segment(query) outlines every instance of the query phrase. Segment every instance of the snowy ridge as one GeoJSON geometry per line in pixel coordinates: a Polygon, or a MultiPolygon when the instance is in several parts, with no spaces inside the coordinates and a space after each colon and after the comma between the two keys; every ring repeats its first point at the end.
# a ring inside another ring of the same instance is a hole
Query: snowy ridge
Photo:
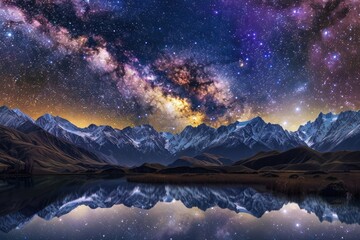
{"type": "Polygon", "coordinates": [[[1,106],[3,107],[0,107],[0,125],[6,126],[12,128],[19,128],[24,124],[28,122],[34,123],[34,120],[23,113],[18,109],[11,110],[5,106],[1,106]]]}
{"type": "Polygon", "coordinates": [[[337,120],[338,116],[331,113],[326,114],[320,113],[317,119],[313,122],[307,122],[304,126],[300,126],[298,130],[298,134],[300,138],[301,139],[307,143],[307,145],[311,147],[313,145],[318,142],[322,141],[325,136],[330,129],[333,122],[337,120]]]}
{"type": "Polygon", "coordinates": [[[337,115],[332,113],[325,114],[321,113],[315,121],[306,123],[295,132],[289,132],[277,124],[266,123],[260,116],[246,122],[235,122],[229,125],[215,128],[202,124],[196,127],[188,126],[181,132],[177,134],[158,132],[150,125],[145,125],[121,129],[115,129],[109,126],[99,126],[92,124],[85,128],[80,128],[63,118],[46,114],[42,116],[35,121],[17,109],[13,110],[1,106],[0,111],[0,125],[2,125],[20,130],[22,126],[30,123],[38,126],[55,136],[97,154],[101,158],[108,162],[128,166],[140,165],[144,163],[161,163],[166,165],[182,156],[194,156],[206,152],[221,155],[234,161],[249,157],[261,151],[269,151],[273,150],[284,151],[301,146],[308,146],[319,151],[352,150],[360,150],[360,112],[352,111],[343,112],[337,115]]]}
{"type": "MultiPolygon", "coordinates": [[[[280,125],[275,124],[265,123],[259,116],[249,121],[243,122],[236,122],[227,126],[223,126],[216,129],[202,124],[197,127],[187,127],[180,133],[174,136],[169,142],[172,153],[180,155],[187,154],[197,154],[201,152],[210,152],[217,153],[224,152],[221,150],[232,149],[242,150],[243,154],[236,157],[246,157],[263,150],[286,150],[298,146],[305,145],[302,141],[282,128],[280,125]]],[[[225,157],[236,158],[231,154],[225,157]]]]}
{"type": "Polygon", "coordinates": [[[158,132],[150,125],[145,125],[134,127],[128,127],[121,130],[112,128],[108,126],[99,126],[91,125],[86,128],[79,128],[62,118],[45,115],[36,121],[37,125],[56,136],[77,145],[99,154],[112,163],[118,163],[122,165],[139,165],[146,162],[156,162],[168,164],[178,157],[185,155],[193,156],[207,151],[215,153],[226,153],[228,149],[237,149],[238,151],[227,156],[235,160],[252,155],[259,151],[266,150],[286,150],[301,145],[305,145],[302,141],[278,125],[266,123],[259,117],[253,119],[245,122],[236,122],[227,126],[223,126],[216,129],[203,124],[196,127],[188,126],[181,133],[177,134],[158,132]]]}
{"type": "Polygon", "coordinates": [[[303,126],[300,126],[298,130],[295,134],[302,140],[306,142],[309,146],[316,150],[326,152],[324,151],[353,150],[360,150],[360,111],[345,111],[337,115],[330,113],[326,114],[320,113],[316,120],[312,122],[309,122],[303,126]]]}

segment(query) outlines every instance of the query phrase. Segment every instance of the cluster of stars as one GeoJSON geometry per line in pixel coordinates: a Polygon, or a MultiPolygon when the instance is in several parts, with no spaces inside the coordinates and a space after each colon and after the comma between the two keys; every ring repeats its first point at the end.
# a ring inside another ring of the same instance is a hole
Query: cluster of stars
{"type": "Polygon", "coordinates": [[[81,126],[86,126],[91,123],[112,125],[118,127],[150,123],[160,130],[180,131],[187,125],[197,125],[201,123],[217,126],[239,120],[245,120],[259,115],[272,122],[282,124],[291,130],[321,112],[355,109],[360,106],[359,61],[360,24],[357,20],[360,15],[359,2],[349,0],[303,1],[234,1],[176,1],[156,0],[137,2],[127,0],[117,1],[73,1],[5,1],[0,3],[0,76],[3,82],[3,88],[0,94],[3,104],[19,108],[35,118],[47,112],[63,116],[81,126]]]}

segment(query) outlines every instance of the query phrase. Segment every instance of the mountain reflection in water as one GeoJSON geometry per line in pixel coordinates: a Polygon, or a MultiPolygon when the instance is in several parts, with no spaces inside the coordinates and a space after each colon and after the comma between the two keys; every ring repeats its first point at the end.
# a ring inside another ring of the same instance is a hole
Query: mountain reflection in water
{"type": "Polygon", "coordinates": [[[69,177],[40,177],[0,180],[0,239],[71,239],[75,238],[80,239],[137,239],[186,238],[215,239],[266,238],[287,239],[290,235],[295,238],[314,239],[337,238],[356,238],[360,232],[360,205],[356,200],[336,199],[325,199],[315,196],[296,197],[292,198],[268,192],[260,187],[237,186],[157,185],[128,183],[125,179],[90,178],[85,176],[69,177]]]}

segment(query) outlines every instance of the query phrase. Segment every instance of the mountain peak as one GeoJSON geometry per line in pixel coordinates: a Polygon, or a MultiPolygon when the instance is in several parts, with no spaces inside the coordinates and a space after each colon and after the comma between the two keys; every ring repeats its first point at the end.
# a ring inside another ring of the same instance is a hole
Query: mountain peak
{"type": "Polygon", "coordinates": [[[77,126],[76,126],[66,119],[63,118],[59,116],[54,116],[50,114],[49,115],[48,113],[41,116],[36,120],[38,121],[45,120],[47,122],[54,122],[66,124],[70,124],[75,127],[77,128],[77,126]]]}
{"type": "Polygon", "coordinates": [[[66,129],[69,131],[73,131],[79,129],[78,127],[66,119],[62,118],[58,116],[54,116],[50,114],[44,114],[44,115],[39,117],[36,121],[35,123],[42,128],[48,131],[50,131],[50,129],[56,127],[54,128],[61,127],[62,129],[66,129]]]}
{"type": "Polygon", "coordinates": [[[355,147],[357,143],[356,136],[360,136],[360,112],[352,111],[344,111],[339,114],[335,114],[331,112],[325,114],[321,112],[314,122],[309,121],[305,126],[300,126],[296,134],[310,146],[316,150],[323,151],[344,150],[355,149],[359,149],[355,147]]]}
{"type": "Polygon", "coordinates": [[[11,109],[6,106],[2,106],[1,108],[0,106],[0,124],[4,126],[10,127],[16,129],[20,127],[22,125],[27,122],[29,122],[33,123],[34,121],[30,117],[23,113],[18,109],[14,109],[14,110],[11,109]]]}
{"type": "Polygon", "coordinates": [[[54,120],[54,118],[51,114],[47,113],[39,117],[36,121],[44,120],[49,121],[54,120]]]}
{"type": "Polygon", "coordinates": [[[310,125],[313,123],[318,124],[316,125],[321,125],[323,124],[328,125],[337,120],[337,119],[339,115],[335,114],[331,112],[325,114],[321,112],[320,113],[317,118],[316,118],[314,122],[309,121],[310,125]]]}
{"type": "Polygon", "coordinates": [[[88,125],[88,127],[86,128],[91,129],[96,129],[98,126],[97,125],[92,123],[93,124],[88,125]]]}
{"type": "Polygon", "coordinates": [[[320,115],[319,113],[318,118],[327,119],[334,118],[335,116],[339,116],[331,112],[325,113],[320,112],[320,115]]]}
{"type": "Polygon", "coordinates": [[[0,107],[0,112],[5,111],[11,110],[6,106],[4,105],[0,107]]]}
{"type": "Polygon", "coordinates": [[[357,117],[360,118],[360,111],[345,111],[343,112],[342,112],[337,116],[341,119],[348,118],[346,119],[351,118],[357,117]]]}
{"type": "Polygon", "coordinates": [[[246,121],[237,121],[233,123],[228,125],[229,126],[222,126],[222,128],[235,127],[238,129],[242,128],[250,124],[253,126],[256,125],[262,125],[266,124],[264,120],[260,117],[258,116],[250,120],[246,121]]]}
{"type": "Polygon", "coordinates": [[[250,120],[251,123],[265,123],[265,121],[259,116],[256,117],[250,120]]]}
{"type": "Polygon", "coordinates": [[[197,128],[202,130],[213,129],[212,127],[204,123],[201,124],[196,127],[197,128]]]}
{"type": "Polygon", "coordinates": [[[26,116],[22,111],[17,108],[13,109],[12,111],[19,115],[24,116],[26,116]]]}
{"type": "MultiPolygon", "coordinates": [[[[104,131],[111,132],[115,130],[113,127],[106,125],[103,125],[99,127],[102,127],[103,132],[104,131]]],[[[97,127],[94,127],[95,130],[97,127]]]]}

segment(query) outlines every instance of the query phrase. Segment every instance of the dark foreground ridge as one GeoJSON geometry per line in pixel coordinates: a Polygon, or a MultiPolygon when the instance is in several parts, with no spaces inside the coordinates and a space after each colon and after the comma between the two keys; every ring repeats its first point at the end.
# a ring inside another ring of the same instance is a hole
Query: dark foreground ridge
{"type": "Polygon", "coordinates": [[[0,126],[0,172],[4,174],[62,174],[71,173],[75,174],[84,173],[98,173],[110,169],[122,171],[119,167],[110,165],[104,162],[91,152],[75,146],[65,141],[61,140],[46,132],[42,129],[33,125],[27,127],[26,132],[27,133],[0,126]]]}

